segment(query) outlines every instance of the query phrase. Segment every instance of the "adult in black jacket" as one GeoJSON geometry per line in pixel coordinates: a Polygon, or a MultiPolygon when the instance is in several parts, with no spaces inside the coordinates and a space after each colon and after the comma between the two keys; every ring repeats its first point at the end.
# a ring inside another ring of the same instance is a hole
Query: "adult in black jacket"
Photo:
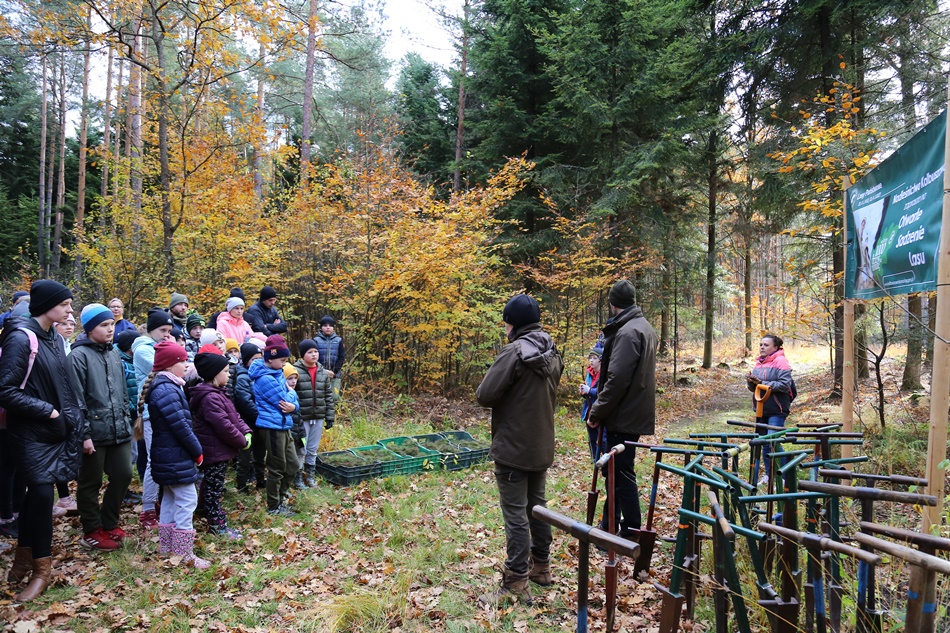
{"type": "Polygon", "coordinates": [[[244,318],[248,323],[253,331],[263,333],[267,336],[274,334],[284,334],[288,328],[286,323],[280,318],[280,314],[275,307],[277,294],[274,288],[270,286],[264,286],[260,293],[259,300],[248,308],[244,314],[244,318]]]}
{"type": "Polygon", "coordinates": [[[54,324],[65,320],[72,312],[72,294],[68,288],[52,280],[38,280],[31,287],[30,302],[31,318],[24,317],[8,325],[3,334],[0,361],[0,405],[7,410],[7,424],[18,460],[17,467],[26,479],[27,491],[20,510],[18,547],[7,581],[18,584],[30,577],[29,585],[16,598],[22,602],[30,601],[45,591],[50,581],[51,563],[53,484],[57,481],[70,481],[77,477],[80,465],[85,423],[74,378],[61,345],[57,340],[54,324]],[[31,353],[30,337],[24,330],[29,330],[37,340],[38,351],[25,384],[31,353]]]}

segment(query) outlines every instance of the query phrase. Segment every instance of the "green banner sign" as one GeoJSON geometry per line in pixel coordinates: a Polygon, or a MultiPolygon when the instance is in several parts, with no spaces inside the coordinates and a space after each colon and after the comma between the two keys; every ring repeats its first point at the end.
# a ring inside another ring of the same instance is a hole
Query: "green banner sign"
{"type": "Polygon", "coordinates": [[[866,299],[934,290],[936,285],[938,247],[942,210],[945,157],[946,111],[944,111],[884,161],[849,189],[846,198],[847,228],[847,258],[845,288],[845,298],[866,299]]]}

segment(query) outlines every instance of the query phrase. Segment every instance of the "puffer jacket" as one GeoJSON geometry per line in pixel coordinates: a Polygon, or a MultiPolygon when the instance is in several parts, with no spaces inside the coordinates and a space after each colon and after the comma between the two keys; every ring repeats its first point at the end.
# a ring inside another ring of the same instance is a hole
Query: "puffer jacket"
{"type": "MultiPolygon", "coordinates": [[[[154,347],[157,343],[150,336],[141,336],[132,342],[131,349],[135,371],[135,375],[138,385],[139,393],[136,397],[136,406],[143,386],[149,374],[151,373],[154,361],[154,347]]],[[[143,420],[148,420],[150,415],[147,406],[142,413],[143,420]]]]}
{"type": "MultiPolygon", "coordinates": [[[[770,395],[763,403],[763,416],[789,415],[791,402],[790,394],[792,383],[792,370],[784,354],[784,349],[778,349],[770,355],[758,358],[751,374],[772,389],[770,395]]],[[[747,383],[748,388],[754,392],[755,384],[747,383]]],[[[756,406],[754,395],[752,402],[754,411],[756,406]]]]}
{"type": "Polygon", "coordinates": [[[132,432],[125,372],[121,360],[111,344],[96,344],[83,334],[74,343],[68,361],[81,389],[78,394],[81,404],[86,411],[87,429],[83,439],[92,439],[95,446],[123,444],[132,440],[132,432]]]}
{"type": "Polygon", "coordinates": [[[295,392],[288,389],[282,370],[267,367],[262,359],[255,359],[249,367],[248,372],[253,382],[253,389],[258,411],[256,425],[258,429],[279,430],[290,430],[293,425],[293,414],[282,412],[279,406],[280,401],[296,403],[297,398],[295,392]]]}
{"type": "MultiPolygon", "coordinates": [[[[244,319],[250,326],[253,332],[261,332],[268,336],[272,334],[282,334],[286,332],[288,328],[287,323],[280,319],[280,315],[276,307],[266,308],[258,301],[248,307],[244,314],[244,319]],[[279,319],[281,323],[276,323],[279,319]]],[[[221,313],[218,317],[219,322],[228,313],[221,313]]]]}
{"type": "Polygon", "coordinates": [[[496,463],[525,471],[544,471],[553,463],[555,447],[554,415],[557,389],[563,369],[563,361],[550,336],[542,330],[539,322],[515,328],[509,335],[510,343],[503,348],[476,390],[476,398],[479,404],[492,409],[490,454],[496,463]]]}
{"type": "Polygon", "coordinates": [[[183,390],[166,375],[159,373],[154,377],[147,394],[148,409],[152,432],[152,442],[150,456],[153,480],[160,485],[182,485],[196,482],[199,478],[195,460],[202,455],[202,447],[194,433],[190,409],[183,390]]]}
{"type": "Polygon", "coordinates": [[[345,348],[341,337],[335,333],[328,337],[320,331],[314,338],[319,354],[320,364],[331,371],[336,375],[341,371],[345,358],[345,348]]]}
{"type": "Polygon", "coordinates": [[[608,320],[603,329],[604,337],[604,347],[597,399],[590,411],[589,422],[603,424],[609,432],[637,435],[650,435],[655,432],[656,366],[656,353],[658,345],[658,337],[638,306],[631,306],[608,320]]]}
{"type": "Polygon", "coordinates": [[[230,367],[230,376],[226,388],[228,395],[232,400],[240,417],[249,428],[255,429],[258,415],[258,411],[254,396],[252,382],[247,369],[239,363],[230,367]]]}
{"type": "Polygon", "coordinates": [[[81,461],[83,436],[85,432],[85,420],[78,395],[79,389],[54,329],[45,331],[35,319],[23,317],[5,324],[0,361],[0,405],[7,410],[7,427],[13,444],[19,470],[27,484],[43,484],[76,479],[81,461]],[[26,375],[30,352],[29,336],[17,327],[27,328],[35,334],[38,342],[38,351],[29,377],[23,389],[18,388],[26,375]],[[56,419],[49,419],[54,408],[60,413],[56,419]]]}
{"type": "Polygon", "coordinates": [[[298,381],[295,388],[300,404],[300,414],[302,421],[324,420],[332,423],[335,418],[335,402],[332,381],[324,368],[318,363],[315,374],[315,381],[311,381],[310,369],[304,364],[303,360],[299,360],[293,364],[298,371],[298,381]]]}
{"type": "Polygon", "coordinates": [[[194,432],[201,445],[205,464],[209,465],[230,460],[237,456],[238,452],[246,446],[245,434],[251,432],[247,425],[242,421],[224,387],[216,387],[209,383],[203,382],[191,388],[189,401],[194,425],[194,432]]]}
{"type": "Polygon", "coordinates": [[[122,363],[125,377],[125,381],[129,402],[130,415],[133,422],[137,415],[138,383],[133,362],[132,356],[120,350],[114,344],[114,347],[122,363]]]}

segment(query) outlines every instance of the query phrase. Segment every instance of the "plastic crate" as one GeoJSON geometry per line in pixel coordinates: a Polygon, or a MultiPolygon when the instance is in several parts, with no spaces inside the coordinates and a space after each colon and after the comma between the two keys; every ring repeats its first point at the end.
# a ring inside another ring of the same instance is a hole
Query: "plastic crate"
{"type": "MultiPolygon", "coordinates": [[[[461,448],[467,448],[470,452],[465,456],[470,462],[465,466],[469,466],[489,460],[489,447],[477,448],[460,447],[461,448]]],[[[457,445],[459,441],[470,440],[476,440],[470,434],[464,431],[446,431],[439,434],[449,441],[457,445]]]]}
{"type": "Polygon", "coordinates": [[[450,452],[441,451],[441,463],[443,468],[450,471],[462,469],[471,465],[472,462],[469,449],[459,447],[439,433],[412,436],[412,438],[418,442],[425,448],[427,447],[423,442],[427,440],[432,441],[448,441],[459,450],[450,452]]]}
{"type": "Polygon", "coordinates": [[[409,437],[401,436],[380,440],[376,443],[391,451],[402,456],[404,461],[400,464],[401,470],[399,474],[412,474],[420,472],[424,470],[429,471],[437,469],[441,467],[441,454],[437,451],[427,449],[418,444],[415,440],[409,437]],[[425,453],[420,456],[406,455],[401,452],[400,448],[405,446],[410,443],[415,446],[417,450],[421,450],[425,453]]]}
{"type": "Polygon", "coordinates": [[[369,451],[377,451],[381,450],[388,454],[387,456],[391,456],[391,459],[381,460],[376,460],[376,458],[370,458],[377,461],[381,468],[381,476],[389,476],[395,474],[399,474],[403,472],[405,458],[393,452],[378,444],[374,445],[351,448],[349,450],[358,455],[362,452],[369,451]]]}
{"type": "Polygon", "coordinates": [[[382,475],[382,464],[377,462],[353,467],[331,465],[323,461],[321,457],[345,453],[353,456],[355,454],[349,450],[318,453],[315,465],[316,470],[325,480],[334,485],[347,486],[382,475]]]}

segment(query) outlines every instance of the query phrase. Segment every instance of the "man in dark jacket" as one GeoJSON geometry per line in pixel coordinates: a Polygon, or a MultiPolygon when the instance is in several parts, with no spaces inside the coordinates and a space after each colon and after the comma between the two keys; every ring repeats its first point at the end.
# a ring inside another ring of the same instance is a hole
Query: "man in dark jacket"
{"type": "MultiPolygon", "coordinates": [[[[589,424],[594,427],[605,426],[607,446],[612,447],[627,441],[639,441],[640,435],[652,435],[655,430],[656,354],[658,339],[655,331],[644,317],[641,309],[635,305],[635,288],[627,279],[614,283],[608,295],[611,317],[604,326],[604,347],[597,399],[590,411],[589,424]]],[[[612,486],[616,494],[615,517],[620,536],[629,537],[635,535],[641,526],[641,515],[634,463],[635,450],[629,447],[615,457],[616,482],[612,486]]],[[[607,506],[606,502],[601,527],[608,528],[607,506]]],[[[608,491],[612,488],[608,481],[608,491]]]]}
{"type": "Polygon", "coordinates": [[[531,509],[536,505],[545,506],[546,471],[554,461],[554,416],[557,388],[563,369],[563,362],[550,336],[541,329],[539,304],[528,295],[518,294],[506,304],[503,314],[508,343],[498,355],[476,392],[477,403],[492,409],[492,440],[490,453],[495,463],[495,474],[506,531],[507,553],[502,582],[498,590],[480,597],[481,602],[503,602],[519,599],[531,604],[528,579],[544,587],[551,584],[549,553],[552,538],[550,526],[533,518],[531,509]]]}
{"type": "Polygon", "coordinates": [[[267,336],[274,334],[284,334],[288,328],[286,323],[282,320],[275,306],[277,298],[276,290],[270,286],[265,286],[260,291],[259,300],[247,309],[244,314],[244,318],[248,323],[253,331],[263,333],[267,336]]]}
{"type": "Polygon", "coordinates": [[[52,513],[54,482],[71,481],[77,477],[81,457],[85,420],[78,396],[79,389],[69,368],[63,348],[57,339],[54,324],[65,320],[72,312],[72,292],[54,280],[42,279],[33,283],[30,292],[31,318],[23,317],[4,330],[0,360],[0,406],[6,408],[9,434],[15,448],[18,468],[28,486],[19,514],[19,542],[8,578],[11,583],[20,583],[30,578],[29,585],[15,598],[20,602],[30,602],[47,589],[51,576],[52,513]],[[37,350],[34,359],[31,349],[37,350]]]}
{"type": "Polygon", "coordinates": [[[112,344],[115,322],[111,310],[100,303],[88,304],[82,311],[81,322],[84,332],[76,341],[68,358],[70,366],[82,390],[79,394],[88,422],[84,440],[88,442],[80,469],[76,498],[84,535],[80,542],[83,547],[104,551],[116,550],[121,544],[126,534],[119,525],[121,504],[132,478],[131,451],[132,429],[125,373],[122,362],[112,344]],[[104,473],[108,476],[109,482],[100,504],[99,498],[104,473]]]}

